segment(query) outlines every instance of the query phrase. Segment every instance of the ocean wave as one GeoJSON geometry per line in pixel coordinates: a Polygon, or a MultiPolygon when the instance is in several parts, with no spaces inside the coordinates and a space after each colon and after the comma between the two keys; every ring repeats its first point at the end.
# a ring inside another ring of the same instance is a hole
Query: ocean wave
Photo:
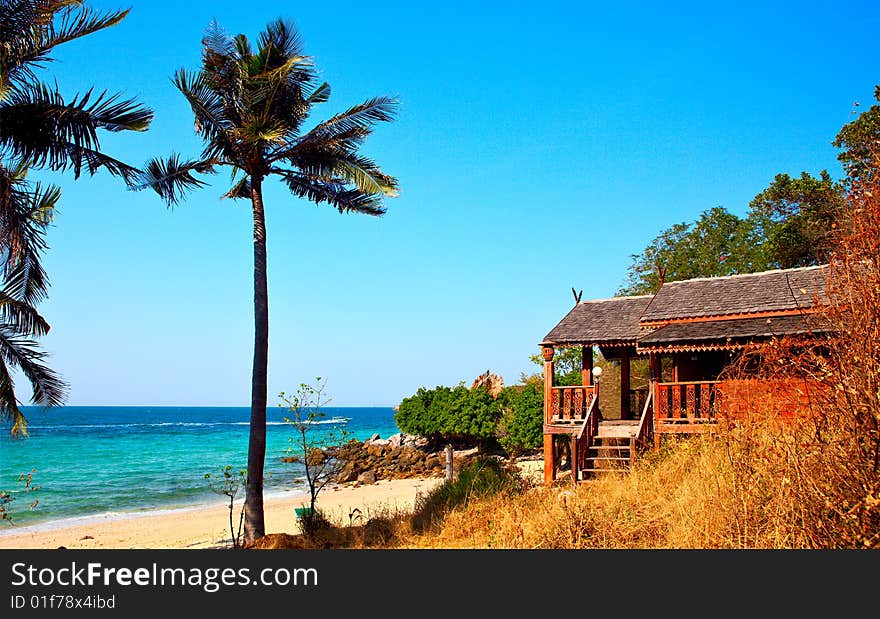
{"type": "MultiPolygon", "coordinates": [[[[228,426],[250,426],[250,421],[236,421],[232,422],[157,422],[147,423],[143,422],[137,423],[85,424],[65,424],[51,425],[29,424],[30,429],[53,429],[60,428],[67,429],[71,428],[88,429],[121,428],[152,427],[205,427],[228,426]]],[[[311,421],[310,425],[344,424],[350,422],[352,418],[338,417],[328,419],[311,421]]],[[[266,426],[280,426],[289,425],[286,421],[267,421],[266,426]]]]}

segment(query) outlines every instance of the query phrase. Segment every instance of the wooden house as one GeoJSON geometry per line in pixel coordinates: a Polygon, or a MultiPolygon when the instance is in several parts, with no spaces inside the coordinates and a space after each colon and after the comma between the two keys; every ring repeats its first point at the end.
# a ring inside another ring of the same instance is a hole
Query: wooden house
{"type": "Polygon", "coordinates": [[[724,378],[723,371],[746,345],[782,336],[809,337],[817,331],[809,318],[825,301],[826,266],[821,266],[663,283],[655,295],[624,297],[579,302],[545,337],[540,344],[544,361],[544,480],[553,482],[565,450],[573,481],[630,464],[638,447],[659,443],[662,434],[710,431],[721,415],[735,415],[757,399],[785,414],[795,414],[804,401],[774,397],[773,385],[759,379],[724,378]],[[597,396],[601,379],[593,369],[593,348],[620,366],[620,420],[603,420],[597,396]],[[577,387],[554,385],[554,351],[564,347],[579,347],[582,352],[582,381],[577,387]],[[648,387],[631,390],[630,371],[632,359],[646,359],[651,372],[648,387]]]}

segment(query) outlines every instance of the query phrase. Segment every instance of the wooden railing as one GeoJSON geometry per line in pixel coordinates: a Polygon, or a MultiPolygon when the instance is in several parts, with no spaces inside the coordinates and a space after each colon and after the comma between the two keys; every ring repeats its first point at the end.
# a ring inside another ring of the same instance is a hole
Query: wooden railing
{"type": "Polygon", "coordinates": [[[632,464],[637,449],[641,450],[648,447],[653,438],[654,417],[652,407],[653,395],[649,390],[643,406],[638,428],[636,435],[630,440],[630,464],[632,464]]]}
{"type": "Polygon", "coordinates": [[[545,419],[545,423],[556,424],[570,424],[579,423],[587,418],[590,409],[596,395],[596,387],[593,385],[567,386],[553,387],[551,404],[548,410],[549,419],[545,419]]]}
{"type": "Polygon", "coordinates": [[[634,415],[643,410],[646,402],[649,398],[650,392],[650,387],[641,387],[643,388],[629,389],[629,409],[634,415]]]}
{"type": "Polygon", "coordinates": [[[722,393],[720,381],[697,381],[693,382],[681,382],[655,383],[653,392],[654,432],[677,432],[702,431],[706,429],[706,424],[714,423],[716,414],[721,408],[722,393]]]}
{"type": "Polygon", "coordinates": [[[573,445],[573,464],[571,474],[573,483],[577,483],[580,470],[584,467],[586,458],[594,438],[598,432],[600,417],[598,402],[598,398],[593,397],[591,401],[585,418],[579,432],[574,436],[573,445]]]}

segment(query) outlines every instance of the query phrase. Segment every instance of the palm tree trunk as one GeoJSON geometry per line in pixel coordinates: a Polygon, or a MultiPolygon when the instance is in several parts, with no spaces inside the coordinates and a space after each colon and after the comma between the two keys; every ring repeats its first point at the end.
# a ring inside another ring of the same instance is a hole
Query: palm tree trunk
{"type": "Polygon", "coordinates": [[[263,484],[266,443],[267,372],[268,360],[268,308],[266,230],[261,185],[263,179],[252,175],[251,182],[254,228],[254,298],[255,334],[252,379],[252,393],[245,510],[245,539],[249,544],[265,535],[263,496],[263,484]]]}

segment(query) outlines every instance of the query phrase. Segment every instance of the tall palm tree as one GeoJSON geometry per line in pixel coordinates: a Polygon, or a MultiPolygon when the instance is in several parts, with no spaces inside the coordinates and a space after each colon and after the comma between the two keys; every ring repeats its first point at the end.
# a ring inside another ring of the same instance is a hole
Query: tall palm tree
{"type": "Polygon", "coordinates": [[[187,100],[195,116],[195,129],[205,145],[199,158],[184,161],[176,154],[149,162],[141,177],[140,188],[152,188],[172,206],[188,191],[206,185],[198,175],[216,173],[221,168],[231,169],[231,186],[224,197],[250,199],[253,213],[254,271],[254,345],[245,522],[245,540],[252,541],[264,535],[263,500],[263,476],[266,442],[268,311],[266,235],[262,184],[272,176],[281,180],[293,195],[318,203],[325,202],[342,213],[361,213],[376,216],[384,214],[383,197],[396,195],[397,181],[357,151],[376,123],[393,120],[397,101],[386,97],[372,98],[306,130],[302,128],[314,105],[328,101],[330,85],[318,82],[312,59],[304,55],[299,34],[291,23],[276,19],[260,34],[256,50],[244,35],[231,37],[214,22],[203,37],[202,69],[193,73],[180,68],[174,76],[174,83],[187,100]]]}
{"type": "Polygon", "coordinates": [[[29,169],[72,170],[76,179],[84,170],[92,175],[102,168],[130,183],[138,170],[101,152],[98,131],[144,131],[150,123],[153,112],[132,100],[121,100],[119,95],[95,94],[93,90],[67,100],[56,87],[40,81],[37,71],[52,60],[51,53],[57,46],[118,24],[129,11],[95,12],[79,0],[0,0],[0,274],[3,278],[3,289],[0,293],[0,420],[11,421],[13,436],[26,433],[26,421],[18,406],[10,366],[20,368],[33,387],[32,403],[48,407],[63,403],[65,385],[57,375],[42,363],[46,356],[33,339],[48,332],[49,326],[33,307],[47,295],[49,280],[41,264],[41,254],[46,248],[45,235],[60,197],[60,189],[27,180],[29,169]]]}

